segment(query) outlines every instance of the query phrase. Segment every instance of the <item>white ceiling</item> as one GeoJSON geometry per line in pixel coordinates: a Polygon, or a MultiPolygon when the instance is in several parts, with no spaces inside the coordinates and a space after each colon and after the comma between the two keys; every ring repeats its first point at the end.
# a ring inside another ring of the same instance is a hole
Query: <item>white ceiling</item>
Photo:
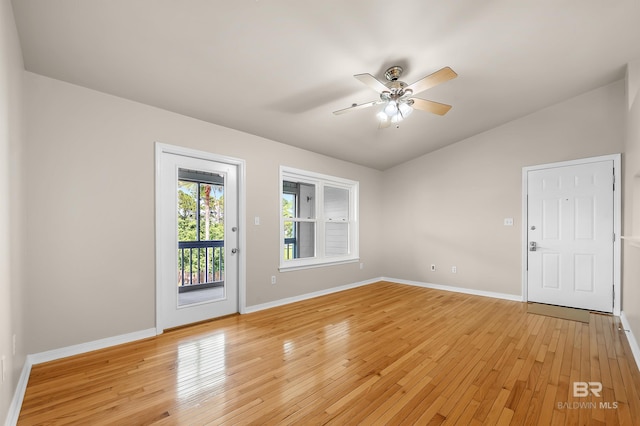
{"type": "Polygon", "coordinates": [[[349,0],[309,1],[305,0],[12,0],[27,70],[327,155],[382,170],[463,139],[578,94],[623,78],[625,63],[640,58],[640,0],[462,0],[458,1],[412,0],[383,1],[349,0]],[[377,129],[374,107],[334,117],[332,111],[378,98],[376,93],[352,77],[357,73],[370,73],[383,80],[384,70],[394,64],[406,68],[402,79],[409,84],[447,65],[454,69],[460,77],[417,95],[454,106],[444,118],[417,110],[398,128],[377,129]]]}

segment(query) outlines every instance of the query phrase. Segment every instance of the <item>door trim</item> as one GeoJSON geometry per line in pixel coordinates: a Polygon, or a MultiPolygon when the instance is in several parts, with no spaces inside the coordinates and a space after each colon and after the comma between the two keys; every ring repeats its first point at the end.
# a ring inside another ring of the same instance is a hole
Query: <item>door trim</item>
{"type": "Polygon", "coordinates": [[[552,168],[587,164],[596,162],[607,161],[613,161],[614,167],[614,233],[615,237],[614,246],[614,289],[613,314],[619,317],[621,309],[621,231],[622,184],[621,154],[611,154],[602,156],[552,163],[523,167],[522,170],[522,223],[521,245],[522,255],[522,297],[524,302],[528,302],[527,264],[528,252],[527,241],[528,231],[527,233],[528,210],[527,197],[528,199],[528,172],[552,168]]]}
{"type": "Polygon", "coordinates": [[[159,142],[155,142],[155,252],[155,295],[156,307],[155,318],[156,334],[163,334],[162,298],[159,261],[160,252],[158,241],[161,241],[159,221],[161,193],[160,176],[162,154],[166,153],[229,164],[237,167],[238,207],[238,244],[240,248],[238,262],[238,311],[242,314],[246,312],[246,189],[246,160],[236,158],[159,142]]]}

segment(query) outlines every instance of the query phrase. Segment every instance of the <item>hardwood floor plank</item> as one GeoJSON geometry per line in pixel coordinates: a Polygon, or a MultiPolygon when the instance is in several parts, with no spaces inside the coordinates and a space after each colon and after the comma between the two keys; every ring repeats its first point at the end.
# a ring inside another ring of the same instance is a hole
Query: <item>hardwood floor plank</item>
{"type": "Polygon", "coordinates": [[[450,398],[448,402],[440,410],[445,418],[445,423],[450,424],[454,424],[459,421],[465,411],[469,405],[473,395],[477,392],[477,386],[473,385],[469,385],[465,392],[459,395],[459,397],[450,398]],[[449,404],[453,405],[450,410],[445,407],[449,404]]]}
{"type": "Polygon", "coordinates": [[[261,425],[336,424],[501,424],[625,424],[640,418],[640,374],[618,318],[591,313],[589,325],[527,313],[527,304],[382,282],[246,315],[237,315],[174,330],[153,338],[33,366],[20,415],[19,425],[114,424],[252,424],[261,425]],[[577,397],[572,394],[575,382],[602,382],[602,396],[577,397]]]}

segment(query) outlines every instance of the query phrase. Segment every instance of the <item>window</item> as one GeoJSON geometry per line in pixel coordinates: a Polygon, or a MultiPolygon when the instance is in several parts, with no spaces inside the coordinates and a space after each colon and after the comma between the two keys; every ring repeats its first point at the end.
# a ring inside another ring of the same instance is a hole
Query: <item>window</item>
{"type": "Polygon", "coordinates": [[[358,261],[358,182],[285,167],[281,167],[280,173],[281,221],[280,270],[296,269],[331,264],[358,261]]]}

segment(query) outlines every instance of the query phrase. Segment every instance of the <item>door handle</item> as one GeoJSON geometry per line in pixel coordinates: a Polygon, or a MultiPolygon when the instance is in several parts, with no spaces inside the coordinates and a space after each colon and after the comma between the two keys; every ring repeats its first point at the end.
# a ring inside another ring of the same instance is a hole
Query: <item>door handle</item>
{"type": "Polygon", "coordinates": [[[232,248],[231,251],[232,254],[234,254],[238,253],[238,249],[236,248],[232,248]]]}
{"type": "Polygon", "coordinates": [[[529,251],[536,251],[537,249],[537,243],[533,241],[532,240],[529,244],[529,251]]]}

